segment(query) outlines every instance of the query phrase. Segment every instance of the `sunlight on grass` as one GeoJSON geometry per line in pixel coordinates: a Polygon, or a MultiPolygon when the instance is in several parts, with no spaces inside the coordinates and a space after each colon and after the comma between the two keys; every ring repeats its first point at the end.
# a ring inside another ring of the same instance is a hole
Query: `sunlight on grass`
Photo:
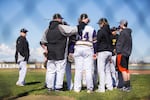
{"type": "Polygon", "coordinates": [[[150,75],[132,75],[131,77],[131,81],[132,89],[130,93],[123,92],[117,89],[115,89],[112,91],[107,91],[104,93],[97,93],[95,92],[91,94],[87,94],[85,89],[84,91],[83,89],[80,93],[76,93],[72,91],[67,91],[66,87],[64,92],[48,92],[47,89],[44,88],[45,76],[45,70],[28,70],[26,78],[26,85],[23,87],[19,87],[14,84],[16,83],[18,76],[18,70],[16,69],[11,69],[13,70],[7,69],[1,69],[0,72],[0,98],[17,98],[29,95],[42,95],[61,96],[66,96],[75,98],[77,100],[149,100],[150,98],[150,75]]]}

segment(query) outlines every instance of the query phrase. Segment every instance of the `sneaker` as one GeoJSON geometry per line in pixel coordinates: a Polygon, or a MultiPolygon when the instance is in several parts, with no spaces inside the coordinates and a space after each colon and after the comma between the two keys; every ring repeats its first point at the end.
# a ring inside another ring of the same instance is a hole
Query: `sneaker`
{"type": "Polygon", "coordinates": [[[79,90],[74,90],[74,92],[79,93],[81,91],[79,90]]]}
{"type": "Polygon", "coordinates": [[[131,88],[132,87],[127,87],[122,91],[129,92],[130,92],[131,88]]]}
{"type": "Polygon", "coordinates": [[[113,87],[113,89],[117,89],[117,87],[113,87]]]}
{"type": "Polygon", "coordinates": [[[25,85],[17,82],[16,85],[19,86],[23,86],[25,85]]]}
{"type": "Polygon", "coordinates": [[[113,89],[113,87],[109,88],[107,88],[108,91],[112,91],[113,89]]]}
{"type": "Polygon", "coordinates": [[[48,88],[48,92],[51,92],[53,89],[52,88],[48,88]]]}
{"type": "Polygon", "coordinates": [[[88,92],[89,94],[94,92],[91,90],[87,90],[87,94],[88,92]]]}
{"type": "Polygon", "coordinates": [[[55,90],[56,92],[60,92],[64,90],[61,88],[56,88],[55,90]]]}
{"type": "Polygon", "coordinates": [[[119,90],[126,92],[130,92],[131,88],[132,87],[123,87],[119,90]]]}
{"type": "Polygon", "coordinates": [[[117,88],[122,91],[125,90],[125,87],[121,87],[123,88],[117,88]]]}
{"type": "Polygon", "coordinates": [[[98,90],[100,89],[96,90],[96,92],[101,93],[105,93],[105,90],[98,90]]]}
{"type": "Polygon", "coordinates": [[[69,87],[71,88],[68,88],[69,91],[73,90],[73,84],[69,87]]]}
{"type": "Polygon", "coordinates": [[[73,85],[72,83],[70,90],[73,90],[73,85]]]}
{"type": "Polygon", "coordinates": [[[118,90],[122,90],[123,87],[117,87],[118,90]]]}

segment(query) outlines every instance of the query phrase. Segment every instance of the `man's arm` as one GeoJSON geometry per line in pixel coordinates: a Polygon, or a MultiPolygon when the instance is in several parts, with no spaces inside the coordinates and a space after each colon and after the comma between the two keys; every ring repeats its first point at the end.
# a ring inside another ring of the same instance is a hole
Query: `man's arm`
{"type": "Polygon", "coordinates": [[[121,51],[124,41],[125,38],[122,32],[121,32],[118,38],[116,45],[116,53],[119,54],[121,53],[121,51]]]}
{"type": "Polygon", "coordinates": [[[40,44],[42,45],[47,43],[46,34],[47,36],[48,30],[50,28],[47,28],[43,34],[42,38],[41,39],[40,44]]]}
{"type": "Polygon", "coordinates": [[[58,27],[61,33],[65,36],[70,36],[78,33],[78,31],[77,26],[73,26],[63,25],[59,25],[58,27]]]}

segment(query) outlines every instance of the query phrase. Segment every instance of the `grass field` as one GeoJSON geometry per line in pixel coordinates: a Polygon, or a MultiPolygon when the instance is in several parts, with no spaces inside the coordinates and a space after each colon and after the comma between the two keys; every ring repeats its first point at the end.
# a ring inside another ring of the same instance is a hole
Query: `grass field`
{"type": "MultiPolygon", "coordinates": [[[[64,92],[49,92],[42,86],[44,86],[45,76],[45,70],[40,70],[28,69],[27,75],[26,78],[26,86],[22,87],[19,87],[15,85],[18,77],[18,70],[16,69],[0,69],[0,100],[7,99],[11,100],[13,99],[17,99],[21,97],[28,96],[40,95],[45,96],[49,96],[58,97],[56,96],[64,97],[62,96],[73,98],[76,100],[150,100],[150,74],[144,75],[131,75],[131,81],[132,89],[129,93],[121,91],[117,89],[116,89],[112,91],[107,91],[104,93],[97,93],[95,92],[91,94],[87,94],[86,91],[86,90],[81,91],[81,93],[76,93],[72,91],[67,91],[66,88],[66,84],[63,86],[65,87],[64,92]]],[[[60,98],[59,100],[61,100],[60,98]]]]}

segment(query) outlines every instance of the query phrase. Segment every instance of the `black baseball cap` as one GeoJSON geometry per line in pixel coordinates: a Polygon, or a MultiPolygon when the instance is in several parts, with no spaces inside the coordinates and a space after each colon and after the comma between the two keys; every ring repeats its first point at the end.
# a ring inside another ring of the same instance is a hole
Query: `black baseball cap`
{"type": "Polygon", "coordinates": [[[80,15],[80,19],[82,19],[80,20],[88,18],[88,15],[85,13],[84,13],[80,15]]]}
{"type": "Polygon", "coordinates": [[[58,13],[57,13],[53,15],[53,19],[65,19],[58,13]]]}
{"type": "Polygon", "coordinates": [[[97,23],[97,24],[101,24],[103,22],[108,22],[106,18],[100,18],[97,23]]]}
{"type": "Polygon", "coordinates": [[[113,27],[109,30],[111,30],[111,32],[115,31],[119,28],[115,27],[113,27]]]}
{"type": "Polygon", "coordinates": [[[19,31],[24,33],[28,32],[28,30],[24,28],[23,28],[19,31]]]}

